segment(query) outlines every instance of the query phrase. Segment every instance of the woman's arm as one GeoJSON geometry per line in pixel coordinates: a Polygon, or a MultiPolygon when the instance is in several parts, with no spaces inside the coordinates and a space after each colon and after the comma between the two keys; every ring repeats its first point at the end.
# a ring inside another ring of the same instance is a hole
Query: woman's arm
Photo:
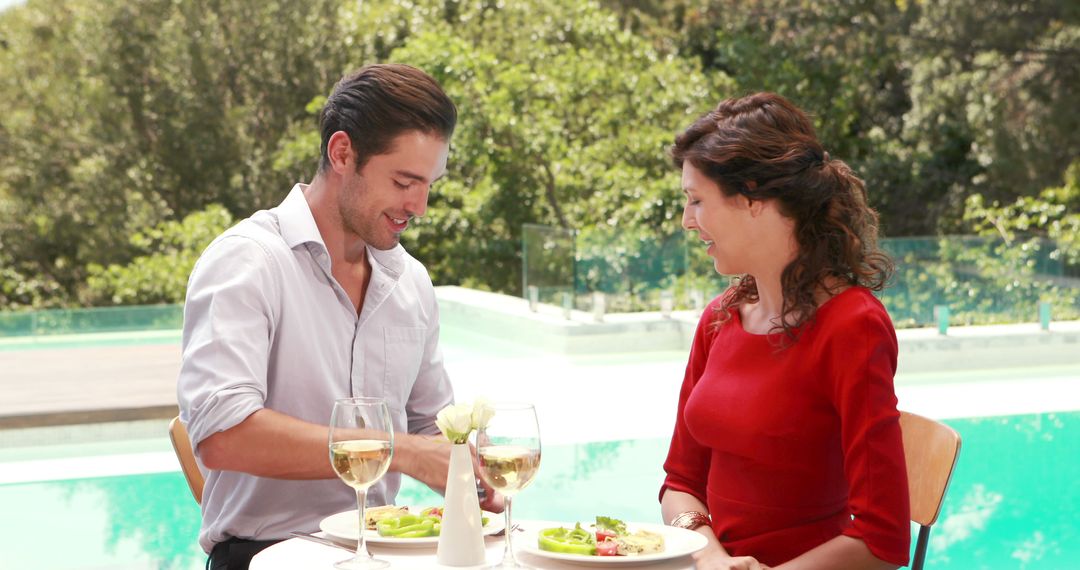
{"type": "Polygon", "coordinates": [[[863,541],[852,537],[840,535],[795,558],[775,568],[775,570],[829,570],[840,568],[847,570],[896,570],[899,566],[881,560],[874,556],[863,541]]]}
{"type": "MultiPolygon", "coordinates": [[[[668,489],[665,492],[661,500],[661,507],[663,519],[666,524],[670,524],[675,517],[680,514],[689,511],[694,511],[708,514],[708,508],[697,498],[690,494],[684,492],[668,489]]],[[[707,537],[711,542],[715,542],[719,547],[719,542],[712,530],[707,524],[696,529],[707,537]]]]}
{"type": "MultiPolygon", "coordinates": [[[[693,510],[708,515],[708,507],[704,504],[710,465],[711,449],[697,441],[690,433],[687,427],[685,414],[687,402],[697,382],[704,372],[713,338],[711,327],[714,313],[713,308],[722,300],[719,296],[706,308],[699,321],[692,345],[680,393],[675,427],[664,469],[667,475],[660,491],[660,500],[663,519],[667,525],[681,513],[693,510]]],[[[707,546],[693,556],[698,570],[761,570],[767,568],[751,557],[731,557],[723,547],[709,525],[704,525],[694,530],[706,537],[707,546]]]]}
{"type": "Polygon", "coordinates": [[[793,560],[808,562],[791,568],[825,568],[831,555],[834,567],[867,568],[895,568],[907,564],[911,537],[909,497],[903,443],[893,379],[896,371],[898,348],[895,333],[886,311],[876,299],[868,294],[847,299],[858,302],[841,313],[833,313],[828,316],[835,319],[826,361],[834,406],[840,419],[840,439],[844,456],[844,471],[848,486],[848,506],[853,522],[837,537],[793,560]]]}
{"type": "MultiPolygon", "coordinates": [[[[710,526],[704,525],[694,530],[706,537],[708,544],[704,549],[693,555],[695,566],[698,570],[768,570],[768,567],[760,563],[752,557],[731,557],[719,542],[710,526]]],[[[707,514],[709,510],[699,499],[688,493],[667,489],[661,500],[662,514],[665,524],[670,524],[675,517],[684,512],[695,511],[707,514]]]]}

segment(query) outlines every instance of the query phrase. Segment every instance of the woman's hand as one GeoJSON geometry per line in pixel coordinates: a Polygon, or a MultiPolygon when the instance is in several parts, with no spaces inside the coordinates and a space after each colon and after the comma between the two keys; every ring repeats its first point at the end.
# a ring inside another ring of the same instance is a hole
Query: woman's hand
{"type": "Polygon", "coordinates": [[[759,562],[754,557],[732,557],[716,546],[710,544],[708,547],[692,555],[697,570],[769,570],[769,567],[759,562]]]}
{"type": "MultiPolygon", "coordinates": [[[[693,555],[695,566],[698,570],[770,570],[769,566],[761,563],[752,557],[732,557],[724,548],[709,525],[702,525],[694,530],[706,538],[707,546],[693,555]]],[[[707,506],[694,496],[684,492],[667,489],[661,499],[661,504],[664,520],[671,521],[681,513],[689,511],[696,511],[702,513],[708,513],[707,506]]]]}

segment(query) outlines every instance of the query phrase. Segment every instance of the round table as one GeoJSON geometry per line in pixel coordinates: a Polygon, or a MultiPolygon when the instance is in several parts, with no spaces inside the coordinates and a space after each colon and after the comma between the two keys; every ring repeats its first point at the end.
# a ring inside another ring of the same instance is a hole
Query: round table
{"type": "MultiPolygon", "coordinates": [[[[333,563],[350,557],[350,553],[343,549],[295,538],[274,545],[257,554],[251,561],[250,570],[317,570],[333,568],[333,563]]],[[[689,555],[651,563],[635,563],[629,559],[622,559],[619,564],[604,563],[596,564],[573,564],[541,557],[521,551],[517,546],[523,533],[515,534],[515,554],[520,562],[542,570],[580,570],[587,567],[616,568],[630,567],[663,570],[691,570],[695,567],[689,555]]],[[[369,543],[369,550],[375,557],[390,562],[392,569],[415,569],[452,568],[440,565],[436,562],[435,547],[390,547],[369,543]]],[[[486,559],[489,564],[500,562],[504,549],[504,539],[500,537],[487,537],[486,542],[486,559]]],[[[558,525],[545,521],[519,521],[523,529],[538,529],[558,525]]]]}

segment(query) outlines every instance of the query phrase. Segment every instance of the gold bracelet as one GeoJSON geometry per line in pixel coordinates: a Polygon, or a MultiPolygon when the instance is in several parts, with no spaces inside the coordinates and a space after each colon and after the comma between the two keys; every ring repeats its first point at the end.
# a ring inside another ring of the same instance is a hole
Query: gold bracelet
{"type": "Polygon", "coordinates": [[[672,519],[670,526],[682,528],[690,530],[694,530],[702,526],[711,526],[711,520],[708,514],[697,511],[686,511],[679,514],[672,519]]]}

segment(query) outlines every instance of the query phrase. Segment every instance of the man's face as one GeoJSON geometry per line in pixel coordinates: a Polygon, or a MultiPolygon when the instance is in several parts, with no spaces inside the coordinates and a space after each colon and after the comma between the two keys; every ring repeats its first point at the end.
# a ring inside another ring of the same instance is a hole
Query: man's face
{"type": "Polygon", "coordinates": [[[389,250],[398,245],[400,234],[406,229],[411,218],[422,216],[426,211],[428,195],[432,184],[445,173],[449,146],[449,142],[434,134],[429,135],[418,131],[410,131],[397,136],[387,153],[370,157],[360,171],[346,177],[338,200],[339,212],[346,232],[354,234],[367,244],[379,250],[389,250]]]}

